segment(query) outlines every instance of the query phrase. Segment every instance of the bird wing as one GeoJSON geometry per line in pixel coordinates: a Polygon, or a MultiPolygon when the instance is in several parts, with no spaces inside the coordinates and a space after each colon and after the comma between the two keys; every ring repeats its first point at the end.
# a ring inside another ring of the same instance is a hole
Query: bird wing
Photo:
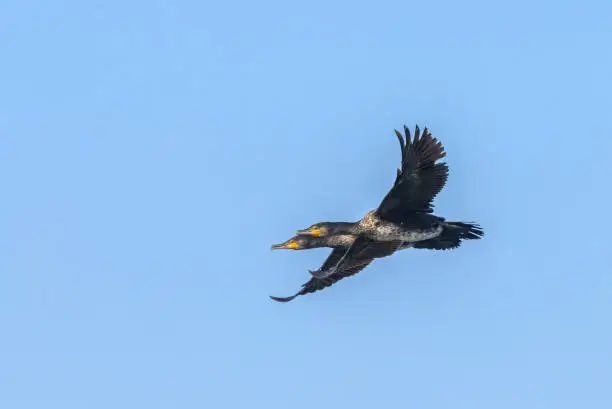
{"type": "Polygon", "coordinates": [[[400,224],[405,220],[407,214],[415,213],[433,213],[432,201],[444,186],[447,180],[449,171],[446,163],[434,163],[438,160],[446,156],[443,145],[425,128],[421,136],[418,125],[415,131],[414,139],[411,139],[410,131],[404,126],[406,141],[399,131],[395,131],[400,144],[402,159],[402,168],[397,170],[397,175],[393,186],[382,201],[376,212],[377,216],[384,220],[400,224]]]}
{"type": "Polygon", "coordinates": [[[342,268],[329,276],[324,278],[312,278],[302,286],[301,290],[292,296],[286,297],[278,297],[270,296],[273,300],[281,302],[287,302],[292,300],[298,296],[318,291],[333,285],[344,278],[355,275],[366,267],[376,258],[384,257],[392,254],[402,246],[402,242],[398,241],[380,242],[374,242],[360,236],[356,240],[357,246],[352,245],[348,248],[344,247],[334,248],[319,270],[325,271],[337,265],[340,260],[344,260],[342,268]]]}
{"type": "MultiPolygon", "coordinates": [[[[353,263],[342,271],[322,279],[312,278],[307,282],[302,285],[302,289],[294,295],[287,297],[280,297],[270,296],[271,299],[280,302],[287,302],[292,300],[298,296],[315,292],[331,286],[342,279],[356,274],[369,265],[373,260],[372,258],[368,259],[354,260],[353,263]]],[[[342,257],[348,249],[344,248],[335,248],[328,257],[321,267],[321,269],[327,269],[334,266],[342,257]]]]}
{"type": "Polygon", "coordinates": [[[336,274],[341,274],[345,269],[349,268],[357,261],[367,259],[371,259],[385,257],[394,253],[402,246],[402,241],[378,242],[373,240],[365,236],[359,235],[353,242],[334,266],[334,270],[329,271],[333,265],[329,265],[327,269],[322,268],[313,274],[315,277],[320,279],[332,276],[336,274]]]}
{"type": "Polygon", "coordinates": [[[349,247],[336,247],[338,248],[334,248],[322,265],[319,269],[326,270],[334,266],[335,266],[345,253],[348,248],[349,247]]]}
{"type": "Polygon", "coordinates": [[[370,239],[364,236],[358,236],[349,247],[343,256],[345,261],[356,260],[368,258],[380,258],[388,256],[396,252],[401,247],[402,243],[401,241],[394,241],[378,242],[370,239]]]}

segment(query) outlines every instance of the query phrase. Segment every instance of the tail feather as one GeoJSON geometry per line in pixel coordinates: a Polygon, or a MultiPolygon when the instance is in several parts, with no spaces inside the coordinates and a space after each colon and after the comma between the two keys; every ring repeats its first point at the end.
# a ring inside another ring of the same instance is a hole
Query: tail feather
{"type": "Polygon", "coordinates": [[[447,222],[446,224],[452,229],[457,232],[462,239],[481,239],[484,235],[484,231],[479,225],[475,223],[453,222],[447,222]]]}
{"type": "Polygon", "coordinates": [[[461,244],[462,240],[470,240],[479,239],[484,236],[484,231],[478,224],[474,223],[452,222],[445,222],[445,228],[442,233],[438,237],[431,239],[413,243],[414,248],[442,250],[458,248],[461,244]]]}

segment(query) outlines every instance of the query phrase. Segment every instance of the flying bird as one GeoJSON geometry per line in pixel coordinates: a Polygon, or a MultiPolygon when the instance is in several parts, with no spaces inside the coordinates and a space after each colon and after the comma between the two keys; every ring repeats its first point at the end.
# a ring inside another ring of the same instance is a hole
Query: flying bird
{"type": "MultiPolygon", "coordinates": [[[[269,296],[274,300],[280,302],[288,302],[300,295],[311,293],[324,289],[347,277],[357,274],[377,258],[387,257],[398,251],[413,247],[422,249],[443,250],[452,249],[460,246],[462,239],[470,239],[479,238],[480,230],[473,227],[467,235],[455,230],[447,230],[440,236],[436,238],[413,243],[395,241],[379,242],[374,243],[368,248],[353,256],[351,262],[341,270],[336,271],[335,273],[323,278],[312,277],[309,281],[303,284],[301,289],[294,295],[287,297],[281,297],[269,296]]],[[[302,250],[325,247],[329,247],[333,249],[322,265],[320,269],[325,270],[335,265],[355,240],[356,236],[352,235],[329,235],[316,237],[311,235],[298,235],[282,243],[270,246],[274,250],[281,249],[302,250]]]]}
{"type": "MultiPolygon", "coordinates": [[[[292,296],[286,297],[280,297],[270,296],[271,299],[281,302],[287,302],[292,300],[298,296],[321,290],[332,285],[342,279],[356,274],[365,268],[376,258],[382,257],[393,254],[397,250],[401,248],[402,242],[384,242],[377,246],[373,246],[370,251],[370,254],[362,254],[362,257],[355,257],[343,270],[329,276],[321,279],[313,277],[307,282],[303,284],[301,290],[292,296]]],[[[325,269],[333,267],[345,253],[356,237],[349,235],[332,235],[323,237],[305,236],[296,236],[280,244],[273,245],[271,249],[280,249],[301,250],[324,247],[332,247],[333,249],[320,268],[325,269]]]]}
{"type": "Polygon", "coordinates": [[[405,248],[415,248],[443,250],[459,247],[463,239],[480,239],[485,233],[476,223],[450,222],[441,217],[433,215],[433,199],[443,189],[448,177],[448,166],[444,163],[435,163],[446,156],[442,144],[425,128],[422,135],[417,124],[413,140],[408,129],[404,126],[405,139],[399,131],[394,131],[400,143],[402,162],[393,185],[377,209],[370,211],[359,222],[327,222],[317,223],[304,230],[298,230],[296,236],[284,243],[272,246],[273,249],[285,249],[300,250],[319,247],[329,247],[333,248],[329,256],[318,270],[310,271],[312,278],[304,284],[299,292],[290,297],[270,297],[274,300],[284,302],[289,301],[300,295],[314,292],[330,286],[343,278],[357,274],[377,258],[385,257],[405,248]]]}
{"type": "Polygon", "coordinates": [[[474,228],[482,232],[479,226],[473,223],[455,222],[448,222],[444,218],[433,215],[433,200],[443,187],[448,177],[448,166],[444,163],[435,164],[435,161],[446,156],[442,144],[425,128],[422,136],[417,125],[413,140],[408,128],[404,126],[406,141],[399,131],[395,131],[400,144],[402,156],[402,167],[398,171],[394,185],[384,198],[378,208],[369,212],[359,222],[324,222],[315,224],[306,229],[297,231],[297,235],[311,235],[317,237],[329,235],[350,234],[357,237],[336,264],[310,272],[316,278],[325,278],[344,268],[352,259],[378,242],[403,242],[414,243],[439,237],[444,231],[454,230],[460,235],[469,235],[474,228]]]}

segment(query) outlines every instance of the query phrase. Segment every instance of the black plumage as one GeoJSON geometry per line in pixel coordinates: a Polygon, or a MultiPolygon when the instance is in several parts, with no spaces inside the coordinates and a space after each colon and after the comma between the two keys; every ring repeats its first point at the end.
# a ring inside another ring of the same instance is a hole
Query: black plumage
{"type": "MultiPolygon", "coordinates": [[[[314,277],[307,281],[297,293],[288,297],[281,297],[269,296],[273,300],[281,302],[288,302],[300,295],[316,292],[331,286],[344,278],[352,276],[358,273],[376,259],[389,256],[398,251],[413,247],[421,249],[444,250],[459,247],[462,239],[477,239],[482,232],[479,228],[471,228],[465,225],[466,230],[446,230],[443,234],[436,238],[414,243],[396,242],[376,242],[357,250],[351,258],[350,263],[343,268],[328,276],[320,278],[314,277]]],[[[350,235],[331,235],[320,237],[304,235],[298,235],[281,244],[273,245],[272,249],[304,250],[323,247],[329,247],[333,249],[319,270],[325,271],[337,264],[357,237],[350,235]]]]}
{"type": "MultiPolygon", "coordinates": [[[[447,222],[444,218],[433,215],[433,200],[445,185],[448,177],[448,166],[444,163],[435,163],[446,156],[443,146],[426,128],[421,135],[418,125],[413,139],[409,130],[404,125],[405,141],[400,132],[395,131],[400,143],[402,163],[392,187],[376,209],[369,212],[357,223],[331,222],[318,223],[304,230],[298,230],[298,234],[310,234],[316,236],[342,234],[352,234],[357,238],[334,267],[310,272],[316,277],[323,278],[342,268],[357,253],[379,241],[398,241],[416,243],[438,237],[446,230],[465,230],[454,222],[447,222]]],[[[468,229],[480,227],[471,224],[468,229]]]]}
{"type": "Polygon", "coordinates": [[[399,250],[411,247],[423,249],[444,250],[459,247],[463,240],[479,239],[485,234],[478,224],[446,221],[444,218],[433,215],[433,200],[442,189],[447,181],[449,171],[446,163],[435,163],[446,156],[443,145],[425,128],[422,135],[417,125],[412,139],[408,128],[404,126],[405,139],[399,131],[395,132],[400,144],[401,154],[401,167],[397,169],[396,177],[392,187],[375,210],[369,211],[359,222],[325,222],[312,225],[307,229],[297,231],[297,236],[289,240],[305,242],[305,237],[310,237],[310,241],[296,249],[320,247],[333,247],[332,251],[319,270],[310,272],[313,276],[298,293],[290,297],[270,297],[275,300],[284,302],[292,300],[296,296],[314,292],[330,286],[343,278],[354,275],[369,265],[374,259],[388,256],[399,250]]]}

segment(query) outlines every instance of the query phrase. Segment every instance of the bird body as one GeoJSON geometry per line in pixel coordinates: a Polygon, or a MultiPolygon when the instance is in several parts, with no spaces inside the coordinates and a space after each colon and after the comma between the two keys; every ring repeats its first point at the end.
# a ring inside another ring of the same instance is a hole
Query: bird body
{"type": "Polygon", "coordinates": [[[405,139],[399,131],[395,131],[401,147],[402,162],[393,185],[378,207],[370,211],[358,222],[324,222],[315,224],[306,229],[296,231],[297,236],[287,242],[292,244],[278,248],[298,249],[320,247],[333,247],[332,251],[319,270],[311,271],[312,277],[295,296],[285,298],[271,297],[278,301],[289,301],[298,295],[320,290],[347,276],[355,274],[363,269],[374,259],[388,256],[399,250],[411,247],[425,249],[445,250],[458,247],[464,239],[480,239],[485,233],[476,223],[450,222],[441,217],[433,215],[433,199],[443,189],[448,177],[448,165],[435,162],[446,156],[442,144],[425,128],[421,135],[418,125],[412,140],[409,129],[404,125],[405,139]],[[310,237],[311,241],[304,246],[295,243],[304,241],[304,237],[310,237]]]}
{"type": "Polygon", "coordinates": [[[443,219],[427,214],[420,215],[419,225],[401,225],[381,219],[377,214],[377,210],[372,210],[365,215],[362,219],[348,230],[351,234],[364,236],[375,241],[394,241],[399,240],[405,242],[416,242],[431,239],[439,236],[443,229],[442,223],[443,219]]]}
{"type": "Polygon", "coordinates": [[[443,147],[426,128],[422,135],[417,125],[413,140],[408,129],[404,127],[406,140],[397,130],[396,132],[400,145],[402,157],[402,167],[398,169],[396,179],[393,186],[376,209],[369,212],[357,223],[318,223],[306,229],[297,231],[298,234],[310,234],[316,236],[331,234],[355,234],[357,238],[336,265],[324,270],[310,271],[312,275],[318,278],[324,278],[343,268],[349,258],[376,242],[384,241],[417,242],[432,239],[439,236],[447,226],[444,219],[431,214],[433,210],[432,201],[445,185],[448,175],[448,166],[444,163],[435,163],[446,155],[443,147]]]}
{"type": "MultiPolygon", "coordinates": [[[[334,270],[333,273],[318,277],[314,274],[310,280],[302,285],[302,289],[291,297],[278,297],[270,296],[273,300],[281,302],[289,302],[298,296],[318,291],[328,287],[345,278],[355,275],[365,268],[375,259],[389,256],[398,251],[410,248],[415,248],[435,250],[446,250],[459,247],[463,239],[475,239],[480,238],[481,231],[478,226],[470,224],[460,224],[451,229],[446,229],[436,238],[414,242],[382,241],[374,243],[353,256],[350,262],[340,270],[334,270]]],[[[324,236],[298,235],[280,244],[273,245],[271,249],[279,249],[302,250],[324,247],[334,248],[319,270],[329,272],[345,254],[358,237],[353,234],[333,234],[324,236]]],[[[344,223],[345,226],[351,223],[344,223]]]]}

